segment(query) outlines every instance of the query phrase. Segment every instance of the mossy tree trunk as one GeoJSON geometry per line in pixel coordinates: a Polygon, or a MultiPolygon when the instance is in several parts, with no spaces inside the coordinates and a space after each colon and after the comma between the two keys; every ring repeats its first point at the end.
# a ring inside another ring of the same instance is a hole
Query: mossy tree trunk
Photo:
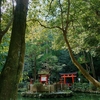
{"type": "Polygon", "coordinates": [[[12,31],[11,39],[9,49],[8,56],[5,64],[0,76],[0,100],[16,100],[17,94],[17,89],[18,85],[22,72],[24,62],[25,46],[25,36],[26,22],[27,8],[28,4],[28,0],[16,0],[16,5],[17,3],[16,8],[14,14],[13,26],[12,31]]]}

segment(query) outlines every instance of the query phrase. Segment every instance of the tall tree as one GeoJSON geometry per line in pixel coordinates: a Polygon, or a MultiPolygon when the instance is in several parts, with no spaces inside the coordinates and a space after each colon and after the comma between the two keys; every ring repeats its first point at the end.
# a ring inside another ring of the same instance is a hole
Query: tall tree
{"type": "MultiPolygon", "coordinates": [[[[51,54],[52,50],[51,47],[52,41],[50,40],[53,40],[53,35],[49,29],[49,31],[42,27],[38,24],[35,23],[34,25],[36,26],[31,25],[33,26],[28,27],[28,31],[29,29],[27,36],[26,34],[27,39],[26,37],[27,40],[26,43],[27,41],[26,46],[26,54],[28,57],[28,62],[26,63],[30,63],[29,64],[28,68],[30,65],[33,70],[32,73],[33,71],[33,77],[35,82],[36,78],[36,73],[38,70],[39,69],[40,69],[42,63],[44,62],[48,62],[48,58],[50,57],[52,53],[51,54]]],[[[29,24],[29,26],[31,22],[29,21],[27,25],[29,24]]]]}
{"type": "Polygon", "coordinates": [[[17,94],[17,88],[19,81],[19,80],[21,76],[24,62],[25,45],[25,36],[26,22],[26,18],[28,7],[28,0],[16,0],[16,8],[14,14],[13,26],[12,31],[11,39],[10,44],[8,55],[6,62],[0,76],[0,100],[16,100],[17,94]]]}
{"type": "MultiPolygon", "coordinates": [[[[40,23],[42,22],[38,21],[40,24],[40,25],[45,27],[46,28],[55,28],[60,30],[60,32],[62,32],[64,39],[69,51],[71,59],[72,59],[72,61],[74,64],[86,78],[88,80],[94,84],[96,86],[100,88],[100,83],[92,77],[89,74],[77,61],[74,56],[68,40],[68,36],[69,34],[67,33],[71,32],[71,29],[73,26],[73,23],[75,23],[74,26],[76,26],[76,28],[80,26],[78,25],[82,25],[77,23],[79,23],[77,18],[79,18],[79,17],[76,16],[80,16],[80,18],[81,20],[82,15],[81,17],[78,13],[84,14],[84,8],[86,8],[82,5],[84,5],[87,7],[88,11],[90,9],[90,5],[89,4],[90,3],[82,0],[78,0],[77,3],[75,0],[75,2],[70,0],[64,1],[60,0],[56,1],[50,0],[49,2],[45,1],[44,2],[43,4],[46,4],[44,5],[40,5],[43,7],[41,11],[39,9],[39,12],[41,12],[44,14],[39,15],[41,16],[38,16],[38,18],[43,19],[44,22],[44,18],[46,22],[47,20],[47,25],[44,25],[40,23]],[[48,6],[44,7],[46,5],[50,5],[49,6],[48,8],[48,6]],[[44,10],[45,13],[43,13],[43,9],[44,10]],[[86,6],[87,5],[89,5],[89,6],[86,6]],[[81,5],[81,9],[80,7],[81,5]],[[78,10],[77,8],[78,6],[78,10]],[[47,11],[48,9],[48,13],[47,11]]],[[[81,28],[82,29],[78,31],[80,31],[81,34],[81,32],[83,28],[81,28]]],[[[74,30],[73,33],[75,32],[74,30]]],[[[80,29],[79,27],[78,30],[79,29],[80,29]]],[[[76,43],[76,40],[75,41],[76,43]]]]}

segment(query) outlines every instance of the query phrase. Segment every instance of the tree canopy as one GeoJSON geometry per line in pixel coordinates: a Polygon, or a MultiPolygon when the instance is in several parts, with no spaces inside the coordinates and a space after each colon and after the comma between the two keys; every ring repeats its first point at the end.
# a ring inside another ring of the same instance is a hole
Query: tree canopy
{"type": "MultiPolygon", "coordinates": [[[[21,52],[22,48],[17,49],[10,46],[14,45],[17,46],[16,41],[20,44],[19,45],[23,45],[19,43],[21,43],[22,40],[26,39],[26,48],[24,69],[29,72],[32,71],[32,73],[35,80],[38,69],[39,70],[44,63],[48,64],[50,69],[55,70],[55,74],[59,72],[59,68],[61,72],[66,66],[66,72],[71,71],[76,71],[74,64],[79,69],[84,76],[95,85],[100,88],[100,83],[90,76],[87,72],[93,73],[91,74],[95,77],[95,71],[100,70],[98,66],[100,65],[99,61],[100,57],[100,31],[99,33],[100,27],[100,5],[99,7],[100,1],[98,0],[76,0],[78,1],[72,0],[29,0],[29,3],[27,17],[27,21],[22,18],[20,15],[24,13],[19,13],[21,10],[18,9],[21,9],[26,10],[20,7],[17,9],[19,10],[18,14],[17,16],[16,12],[17,6],[21,1],[21,0],[12,1],[2,0],[0,2],[0,40],[1,44],[0,49],[1,54],[0,55],[0,62],[1,76],[6,66],[7,65],[10,58],[9,53],[10,51],[14,52],[14,50],[17,50],[21,52]],[[15,36],[17,37],[16,33],[17,35],[18,33],[20,37],[20,41],[16,40],[12,39],[14,35],[15,36]],[[24,24],[22,28],[22,29],[16,25],[20,25],[19,19],[24,24]],[[25,32],[25,28],[26,30],[26,37],[20,35],[24,32],[25,32]],[[13,15],[17,21],[16,20],[16,24],[14,21],[13,15]],[[70,59],[68,54],[68,50],[71,57],[71,59],[70,59]],[[19,28],[15,30],[14,31],[15,26],[19,28]],[[24,20],[25,21],[26,21],[26,26],[25,24],[24,20]],[[85,66],[86,67],[82,67],[81,65],[85,66]],[[9,47],[9,43],[10,41],[10,45],[9,47]],[[72,63],[73,61],[74,65],[72,63]],[[12,24],[13,21],[13,26],[12,24]],[[8,58],[7,56],[8,53],[8,58]],[[86,70],[83,69],[85,68],[86,70]]],[[[22,1],[21,6],[26,4],[27,6],[27,0],[24,1],[26,2],[22,1]]],[[[24,53],[22,58],[18,58],[19,60],[23,60],[22,62],[24,63],[24,53]]],[[[15,60],[11,60],[16,63],[15,59],[17,59],[16,55],[14,59],[15,60]]],[[[18,68],[17,64],[15,68],[18,68]]],[[[18,78],[17,82],[20,79],[18,78]]],[[[13,70],[12,66],[11,69],[13,70]]],[[[23,54],[24,50],[23,48],[23,54]]],[[[25,18],[26,14],[24,17],[25,18]]]]}

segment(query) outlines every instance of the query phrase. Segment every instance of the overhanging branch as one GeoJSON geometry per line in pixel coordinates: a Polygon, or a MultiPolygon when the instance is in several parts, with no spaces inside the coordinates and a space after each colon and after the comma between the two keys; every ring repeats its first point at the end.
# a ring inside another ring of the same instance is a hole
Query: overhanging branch
{"type": "Polygon", "coordinates": [[[2,34],[5,34],[7,32],[11,25],[13,21],[13,16],[10,21],[8,23],[6,27],[2,32],[2,34]]]}
{"type": "Polygon", "coordinates": [[[39,23],[42,27],[50,29],[56,28],[62,30],[63,32],[63,28],[62,28],[58,26],[51,26],[53,27],[47,26],[45,25],[40,22],[39,20],[35,19],[31,19],[27,21],[35,21],[39,23]]]}
{"type": "Polygon", "coordinates": [[[0,44],[2,40],[2,38],[8,30],[10,27],[13,21],[13,16],[10,21],[8,23],[6,27],[3,31],[1,29],[0,32],[0,44]]]}
{"type": "Polygon", "coordinates": [[[39,21],[38,21],[41,26],[45,28],[54,29],[52,28],[57,28],[61,30],[64,30],[62,28],[58,26],[54,26],[50,27],[44,25],[39,21]]]}

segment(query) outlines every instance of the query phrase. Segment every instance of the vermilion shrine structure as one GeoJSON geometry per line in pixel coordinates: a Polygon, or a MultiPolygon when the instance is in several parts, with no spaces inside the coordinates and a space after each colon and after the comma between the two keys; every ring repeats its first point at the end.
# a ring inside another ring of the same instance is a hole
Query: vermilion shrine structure
{"type": "Polygon", "coordinates": [[[73,73],[60,73],[61,77],[60,79],[60,83],[64,84],[68,84],[66,85],[70,86],[74,83],[76,76],[77,73],[75,72],[73,73]]]}
{"type": "Polygon", "coordinates": [[[49,70],[42,69],[42,70],[38,72],[39,77],[39,81],[42,83],[48,84],[50,73],[49,75],[49,70]]]}

